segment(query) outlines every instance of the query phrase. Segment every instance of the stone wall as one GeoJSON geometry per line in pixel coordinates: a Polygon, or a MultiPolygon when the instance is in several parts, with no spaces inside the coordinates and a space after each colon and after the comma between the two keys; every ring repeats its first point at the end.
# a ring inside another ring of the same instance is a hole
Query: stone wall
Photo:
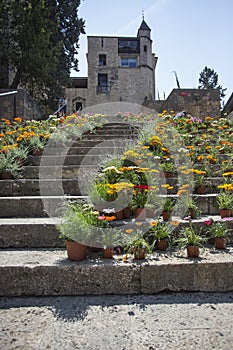
{"type": "MultiPolygon", "coordinates": [[[[42,114],[40,109],[37,104],[32,98],[26,91],[22,89],[18,89],[18,90],[17,94],[6,95],[4,96],[0,96],[0,117],[3,118],[9,119],[13,117],[21,117],[25,119],[38,119],[40,118],[42,114]]],[[[0,89],[0,93],[11,92],[11,91],[15,91],[17,90],[4,89],[0,89]]]]}
{"type": "Polygon", "coordinates": [[[155,108],[158,112],[162,112],[164,110],[172,110],[176,113],[178,112],[185,111],[190,114],[194,117],[203,118],[207,116],[210,116],[214,118],[220,118],[220,99],[219,90],[215,89],[173,89],[167,99],[161,104],[157,105],[155,104],[155,108]]]}

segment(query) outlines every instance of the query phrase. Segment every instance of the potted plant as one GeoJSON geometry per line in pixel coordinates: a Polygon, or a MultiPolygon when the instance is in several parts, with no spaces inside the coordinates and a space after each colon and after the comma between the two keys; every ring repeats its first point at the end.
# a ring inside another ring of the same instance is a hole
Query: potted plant
{"type": "Polygon", "coordinates": [[[163,162],[160,164],[165,178],[170,178],[174,176],[174,163],[170,160],[168,159],[164,162],[163,162]]]}
{"type": "Polygon", "coordinates": [[[99,212],[94,210],[92,206],[82,201],[76,201],[74,202],[68,202],[66,209],[63,214],[62,218],[62,222],[57,225],[57,227],[60,232],[60,237],[64,238],[66,245],[68,258],[71,260],[75,260],[80,261],[84,260],[86,256],[87,246],[97,242],[98,242],[101,235],[101,228],[106,228],[110,226],[109,222],[99,216],[99,212]]]}
{"type": "Polygon", "coordinates": [[[19,177],[20,177],[22,169],[22,165],[15,159],[10,155],[7,153],[5,154],[1,154],[0,161],[0,179],[13,179],[19,177]]]}
{"type": "Polygon", "coordinates": [[[233,208],[233,198],[232,193],[229,193],[225,191],[221,191],[217,196],[217,202],[219,207],[220,213],[221,218],[228,217],[232,216],[231,215],[231,212],[233,208]]]}
{"type": "Polygon", "coordinates": [[[210,227],[209,231],[212,238],[214,238],[214,244],[216,249],[226,249],[226,238],[229,232],[228,228],[226,227],[226,223],[215,222],[211,224],[210,227]]]}
{"type": "Polygon", "coordinates": [[[28,140],[28,146],[32,155],[37,156],[41,156],[43,152],[43,150],[46,144],[47,140],[43,139],[38,135],[36,135],[32,137],[28,140]]]}
{"type": "Polygon", "coordinates": [[[141,260],[145,259],[146,253],[149,253],[151,250],[151,248],[149,244],[145,238],[141,235],[132,235],[131,239],[129,240],[127,245],[125,249],[128,253],[133,253],[135,261],[136,260],[141,260]]]}
{"type": "MultiPolygon", "coordinates": [[[[135,188],[134,191],[132,199],[130,203],[130,207],[135,210],[135,218],[141,220],[145,220],[146,216],[146,210],[145,206],[147,201],[147,192],[145,189],[141,188],[135,188]]],[[[137,187],[139,187],[138,185],[137,187]]]]}
{"type": "Polygon", "coordinates": [[[205,176],[200,174],[195,174],[194,177],[194,181],[196,193],[200,194],[204,194],[205,192],[205,176]]]}
{"type": "Polygon", "coordinates": [[[175,241],[175,243],[177,243],[179,248],[182,249],[186,248],[187,250],[187,255],[188,257],[197,258],[199,255],[199,248],[205,246],[203,245],[207,242],[207,238],[202,236],[201,234],[195,232],[190,221],[189,227],[184,228],[179,232],[179,236],[178,237],[175,241]]]}
{"type": "Polygon", "coordinates": [[[121,231],[115,228],[109,228],[102,231],[100,244],[101,242],[102,250],[102,257],[106,259],[110,259],[113,258],[114,250],[115,247],[120,246],[121,246],[122,242],[121,231]]]}
{"type": "Polygon", "coordinates": [[[184,217],[189,219],[193,219],[198,218],[201,212],[196,203],[196,199],[187,193],[183,195],[182,195],[181,199],[178,203],[178,205],[182,213],[183,211],[184,215],[184,217]]]}
{"type": "Polygon", "coordinates": [[[170,219],[171,215],[171,213],[175,205],[175,201],[174,198],[167,196],[164,201],[163,205],[162,216],[164,221],[168,221],[170,219]]]}
{"type": "Polygon", "coordinates": [[[156,248],[156,249],[164,251],[166,250],[172,236],[172,232],[171,227],[167,222],[162,222],[158,220],[159,221],[151,221],[150,226],[149,234],[151,234],[153,238],[154,242],[153,243],[153,247],[155,244],[156,248]]]}

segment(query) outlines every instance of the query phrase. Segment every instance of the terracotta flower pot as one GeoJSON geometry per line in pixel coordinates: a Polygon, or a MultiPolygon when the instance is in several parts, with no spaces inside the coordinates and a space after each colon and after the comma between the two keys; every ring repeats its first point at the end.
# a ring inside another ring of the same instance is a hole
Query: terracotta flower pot
{"type": "Polygon", "coordinates": [[[130,218],[131,214],[131,209],[128,207],[127,207],[123,209],[123,218],[128,219],[130,218]]]}
{"type": "Polygon", "coordinates": [[[11,173],[12,172],[6,171],[2,171],[0,174],[0,180],[6,180],[13,179],[13,177],[11,173]]]}
{"type": "Polygon", "coordinates": [[[113,248],[103,248],[102,251],[102,257],[105,259],[111,259],[113,258],[113,254],[114,250],[113,248]]]}
{"type": "Polygon", "coordinates": [[[77,242],[66,241],[66,247],[67,251],[68,259],[74,261],[81,261],[85,259],[86,257],[87,250],[87,246],[77,242]]]}
{"type": "Polygon", "coordinates": [[[196,189],[196,193],[199,194],[205,194],[205,187],[201,186],[198,186],[196,189]]]}
{"type": "Polygon", "coordinates": [[[123,210],[118,210],[120,211],[116,211],[114,214],[114,215],[116,218],[116,220],[122,220],[123,218],[123,210]]]}
{"type": "Polygon", "coordinates": [[[164,171],[163,173],[165,178],[170,178],[174,177],[174,173],[169,171],[164,171]]]}
{"type": "Polygon", "coordinates": [[[220,214],[221,218],[230,217],[231,215],[231,210],[229,209],[220,209],[220,214]]]}
{"type": "Polygon", "coordinates": [[[216,249],[226,249],[226,239],[224,238],[216,237],[214,241],[214,245],[216,249]]]}
{"type": "Polygon", "coordinates": [[[163,221],[169,221],[169,220],[171,217],[171,212],[167,211],[163,211],[162,213],[163,221]]]}
{"type": "Polygon", "coordinates": [[[135,218],[136,220],[140,220],[142,221],[146,219],[146,208],[136,208],[135,211],[135,218]]]}
{"type": "Polygon", "coordinates": [[[166,239],[159,239],[161,240],[157,240],[156,243],[156,249],[161,251],[165,251],[167,248],[167,243],[166,239]]]}
{"type": "Polygon", "coordinates": [[[41,156],[43,154],[43,150],[41,149],[36,149],[34,150],[33,151],[33,156],[41,156]]]}
{"type": "Polygon", "coordinates": [[[198,246],[194,246],[190,245],[188,246],[187,247],[187,256],[192,258],[196,258],[199,257],[199,248],[198,246]]]}
{"type": "Polygon", "coordinates": [[[145,259],[146,253],[146,249],[144,248],[135,248],[134,251],[134,259],[137,260],[141,260],[145,259]]]}

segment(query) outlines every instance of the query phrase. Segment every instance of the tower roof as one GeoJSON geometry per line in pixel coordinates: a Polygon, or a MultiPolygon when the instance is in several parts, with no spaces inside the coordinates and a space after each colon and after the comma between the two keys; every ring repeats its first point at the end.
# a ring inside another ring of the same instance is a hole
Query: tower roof
{"type": "Polygon", "coordinates": [[[138,29],[141,30],[147,30],[151,31],[151,30],[143,18],[140,28],[138,29]]]}

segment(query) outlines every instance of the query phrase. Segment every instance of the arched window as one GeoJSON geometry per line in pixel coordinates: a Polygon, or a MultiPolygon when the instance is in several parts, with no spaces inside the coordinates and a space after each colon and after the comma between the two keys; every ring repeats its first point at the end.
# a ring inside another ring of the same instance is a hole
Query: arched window
{"type": "Polygon", "coordinates": [[[147,52],[147,45],[144,45],[144,52],[147,52]]]}

